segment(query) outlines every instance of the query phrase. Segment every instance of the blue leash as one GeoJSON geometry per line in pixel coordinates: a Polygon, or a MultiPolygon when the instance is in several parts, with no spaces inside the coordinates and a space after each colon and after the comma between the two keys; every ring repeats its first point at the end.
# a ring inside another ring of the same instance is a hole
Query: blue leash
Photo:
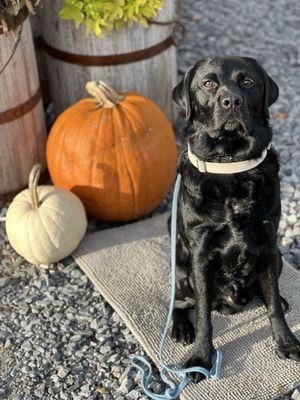
{"type": "Polygon", "coordinates": [[[168,314],[161,340],[159,352],[159,356],[162,367],[160,371],[160,376],[163,382],[165,382],[168,387],[163,394],[157,394],[150,390],[150,386],[152,378],[152,369],[150,364],[143,356],[135,355],[130,357],[133,367],[137,369],[141,374],[141,384],[144,392],[150,399],[157,400],[170,400],[177,399],[184,388],[191,380],[189,373],[202,373],[207,378],[214,379],[214,380],[219,378],[223,355],[221,351],[217,349],[213,355],[213,364],[210,371],[202,367],[196,367],[184,368],[181,366],[176,364],[172,365],[165,362],[163,356],[164,343],[167,335],[172,316],[175,299],[176,277],[176,232],[177,212],[178,196],[181,179],[181,175],[178,173],[173,194],[171,228],[171,294],[168,314]],[[168,372],[181,378],[181,382],[177,385],[167,377],[168,372]]]}

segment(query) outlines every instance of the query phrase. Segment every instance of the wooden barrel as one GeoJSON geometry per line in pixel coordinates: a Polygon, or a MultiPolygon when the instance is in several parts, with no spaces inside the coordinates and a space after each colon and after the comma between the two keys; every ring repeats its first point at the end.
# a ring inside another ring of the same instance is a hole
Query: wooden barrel
{"type": "MultiPolygon", "coordinates": [[[[28,18],[23,24],[21,39],[11,60],[0,76],[0,203],[2,204],[10,200],[18,191],[27,186],[29,173],[34,164],[39,163],[46,169],[45,149],[46,139],[46,129],[38,76],[35,59],[31,30],[28,18]]],[[[11,32],[0,34],[0,71],[11,54],[18,34],[11,32]]]]}
{"type": "MultiPolygon", "coordinates": [[[[87,96],[85,89],[86,82],[93,80],[104,80],[119,92],[132,91],[137,91],[151,98],[165,111],[171,121],[175,122],[177,113],[172,101],[172,90],[177,81],[176,49],[172,43],[172,25],[162,25],[152,24],[146,29],[137,24],[133,27],[107,33],[104,39],[97,38],[92,34],[86,39],[85,29],[83,25],[77,30],[72,21],[63,21],[57,16],[62,6],[63,0],[53,0],[43,3],[43,35],[48,55],[47,64],[51,95],[56,115],[80,99],[87,96]]],[[[158,21],[169,21],[175,19],[176,2],[172,0],[167,0],[159,15],[158,21]]]]}

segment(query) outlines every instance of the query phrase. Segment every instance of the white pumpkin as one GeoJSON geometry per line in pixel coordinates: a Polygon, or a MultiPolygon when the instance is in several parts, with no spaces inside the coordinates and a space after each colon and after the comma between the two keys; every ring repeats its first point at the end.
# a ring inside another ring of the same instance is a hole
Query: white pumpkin
{"type": "Polygon", "coordinates": [[[86,231],[87,225],[87,220],[85,211],[81,202],[77,196],[71,192],[48,185],[42,186],[37,186],[41,170],[41,165],[35,165],[32,169],[29,178],[29,188],[23,191],[16,196],[8,209],[6,219],[6,232],[11,245],[16,251],[28,261],[33,264],[47,264],[59,261],[71,254],[81,241],[86,231]]]}

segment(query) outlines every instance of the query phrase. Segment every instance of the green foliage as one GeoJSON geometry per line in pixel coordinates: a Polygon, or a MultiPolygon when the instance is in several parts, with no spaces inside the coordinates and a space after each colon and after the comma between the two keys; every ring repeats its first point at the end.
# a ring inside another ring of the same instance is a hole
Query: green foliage
{"type": "Polygon", "coordinates": [[[114,29],[119,29],[126,25],[131,26],[135,22],[147,27],[147,20],[156,17],[158,9],[162,8],[164,0],[64,0],[63,7],[59,14],[62,19],[67,20],[73,20],[77,28],[83,23],[85,23],[87,36],[92,32],[101,39],[104,35],[104,31],[110,31],[114,29]]]}

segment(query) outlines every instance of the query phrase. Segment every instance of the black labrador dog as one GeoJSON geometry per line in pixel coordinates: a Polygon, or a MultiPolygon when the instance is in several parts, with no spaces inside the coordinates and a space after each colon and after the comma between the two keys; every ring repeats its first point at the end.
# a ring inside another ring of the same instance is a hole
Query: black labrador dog
{"type": "MultiPolygon", "coordinates": [[[[186,344],[195,343],[193,356],[188,360],[187,366],[199,365],[210,369],[213,351],[211,311],[215,309],[227,314],[238,312],[254,295],[258,295],[266,306],[279,356],[300,361],[300,344],[287,325],[284,314],[287,303],[279,294],[278,281],[282,267],[281,255],[276,242],[277,231],[281,212],[278,156],[273,149],[268,150],[265,159],[257,166],[245,172],[220,174],[199,171],[191,162],[186,148],[179,158],[178,171],[182,176],[178,202],[177,237],[177,264],[176,299],[174,311],[172,336],[175,340],[186,344]],[[188,317],[188,309],[195,306],[196,323],[195,330],[188,317]]],[[[272,131],[269,125],[268,107],[277,100],[279,93],[277,85],[254,59],[242,57],[217,57],[200,61],[188,70],[183,79],[174,90],[173,99],[186,113],[188,143],[193,154],[201,160],[217,163],[225,163],[259,159],[272,140],[272,131]]],[[[202,374],[196,374],[195,381],[202,379],[202,374]]]]}

